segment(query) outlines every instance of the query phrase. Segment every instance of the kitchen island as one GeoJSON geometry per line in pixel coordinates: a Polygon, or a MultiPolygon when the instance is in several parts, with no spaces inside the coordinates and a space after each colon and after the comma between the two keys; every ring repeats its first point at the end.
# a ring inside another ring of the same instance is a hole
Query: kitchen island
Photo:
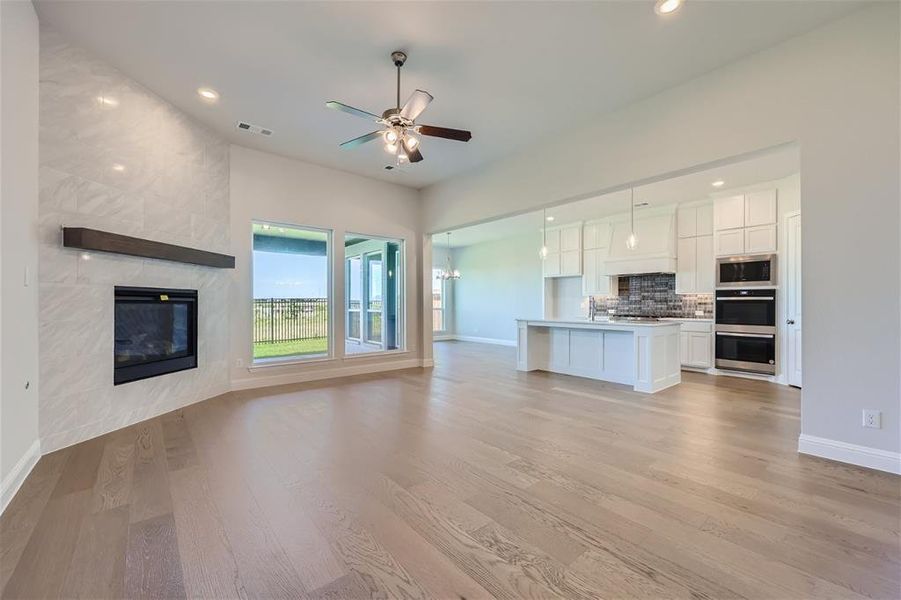
{"type": "Polygon", "coordinates": [[[635,322],[541,319],[517,319],[517,370],[524,371],[541,370],[630,385],[637,391],[653,393],[681,383],[680,358],[680,325],[676,322],[659,321],[635,322]]]}

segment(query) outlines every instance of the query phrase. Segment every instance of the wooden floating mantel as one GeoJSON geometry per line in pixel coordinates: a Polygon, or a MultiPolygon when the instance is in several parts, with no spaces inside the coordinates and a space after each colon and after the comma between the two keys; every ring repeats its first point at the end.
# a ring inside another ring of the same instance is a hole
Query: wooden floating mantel
{"type": "Polygon", "coordinates": [[[235,268],[235,257],[233,256],[165,243],[81,227],[63,227],[63,246],[71,248],[120,254],[155,259],[165,260],[218,268],[235,268]]]}

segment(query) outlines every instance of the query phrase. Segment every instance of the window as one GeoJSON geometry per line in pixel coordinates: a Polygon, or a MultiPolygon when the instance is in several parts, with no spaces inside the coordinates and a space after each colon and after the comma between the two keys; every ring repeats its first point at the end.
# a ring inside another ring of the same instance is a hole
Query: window
{"type": "Polygon", "coordinates": [[[301,359],[330,356],[330,319],[329,281],[330,231],[266,223],[253,223],[253,358],[255,362],[283,358],[301,359]]]}
{"type": "Polygon", "coordinates": [[[345,351],[347,355],[398,350],[405,348],[403,329],[404,301],[404,281],[403,240],[376,238],[352,234],[348,234],[345,239],[346,294],[345,311],[346,332],[345,351]]]}
{"type": "Polygon", "coordinates": [[[433,332],[442,332],[446,331],[445,311],[446,309],[446,281],[441,278],[442,269],[432,269],[432,300],[433,322],[433,332]]]}

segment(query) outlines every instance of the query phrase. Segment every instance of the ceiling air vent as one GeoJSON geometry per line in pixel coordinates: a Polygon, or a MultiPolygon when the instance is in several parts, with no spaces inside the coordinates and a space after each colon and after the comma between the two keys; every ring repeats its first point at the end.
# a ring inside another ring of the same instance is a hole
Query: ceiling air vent
{"type": "Polygon", "coordinates": [[[265,136],[270,136],[274,133],[272,130],[267,128],[252,124],[247,122],[240,121],[236,123],[236,129],[252,133],[257,134],[265,136]]]}

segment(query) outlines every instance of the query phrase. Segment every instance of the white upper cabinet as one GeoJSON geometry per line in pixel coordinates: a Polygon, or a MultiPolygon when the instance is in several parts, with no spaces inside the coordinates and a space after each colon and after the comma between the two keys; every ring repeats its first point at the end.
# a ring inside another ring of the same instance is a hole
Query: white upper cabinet
{"type": "Polygon", "coordinates": [[[546,245],[548,249],[548,254],[544,261],[544,277],[579,276],[582,272],[582,222],[573,224],[559,227],[548,228],[546,232],[546,245]]]}
{"type": "Polygon", "coordinates": [[[557,228],[549,228],[546,232],[546,237],[545,244],[547,247],[549,252],[554,253],[561,251],[561,231],[557,228]]]}
{"type": "Polygon", "coordinates": [[[712,235],[714,230],[713,223],[713,214],[714,212],[713,203],[701,205],[696,207],[697,214],[696,223],[696,235],[701,236],[708,235],[712,235]]]}
{"type": "Polygon", "coordinates": [[[549,252],[543,261],[543,267],[544,277],[558,277],[561,273],[561,256],[559,252],[549,252]]]}
{"type": "Polygon", "coordinates": [[[568,251],[560,252],[561,259],[560,276],[577,276],[582,274],[582,254],[581,250],[572,250],[568,251]]]}
{"type": "Polygon", "coordinates": [[[776,224],[745,228],[744,233],[744,252],[748,254],[755,254],[776,252],[777,248],[776,224]]]}
{"type": "Polygon", "coordinates": [[[729,256],[734,255],[777,252],[777,228],[776,224],[778,216],[777,189],[767,189],[716,199],[714,207],[714,249],[716,256],[729,256]]]}
{"type": "Polygon", "coordinates": [[[774,189],[748,193],[745,198],[745,227],[752,227],[764,225],[776,224],[777,219],[777,191],[774,189]]]}
{"type": "Polygon", "coordinates": [[[714,236],[715,250],[716,256],[727,256],[740,255],[745,253],[744,240],[745,236],[743,227],[738,229],[734,229],[715,232],[714,236]]]}
{"type": "Polygon", "coordinates": [[[563,227],[559,230],[560,234],[560,251],[564,252],[581,251],[582,224],[580,223],[575,225],[570,225],[563,227]]]}
{"type": "Polygon", "coordinates": [[[677,266],[675,288],[676,294],[690,294],[713,293],[715,284],[715,262],[712,235],[678,239],[678,245],[677,266]]]}
{"type": "Polygon", "coordinates": [[[696,238],[682,238],[678,240],[677,259],[677,268],[675,282],[675,294],[687,294],[696,293],[697,275],[697,245],[696,238]]]}
{"type": "Polygon", "coordinates": [[[610,234],[611,230],[610,223],[606,221],[600,222],[587,222],[583,227],[583,248],[586,249],[608,248],[610,243],[610,234]]]}
{"type": "Polygon", "coordinates": [[[713,203],[679,206],[677,213],[678,240],[677,255],[676,294],[712,293],[714,289],[715,258],[713,244],[713,203]]]}
{"type": "Polygon", "coordinates": [[[694,237],[702,235],[712,235],[713,231],[713,203],[708,203],[699,205],[679,206],[677,213],[677,221],[678,237],[683,238],[694,237]]]}
{"type": "Polygon", "coordinates": [[[677,211],[677,229],[679,238],[685,238],[697,236],[697,207],[679,207],[677,211]]]}
{"type": "Polygon", "coordinates": [[[715,271],[716,273],[714,250],[714,240],[713,235],[704,235],[696,237],[696,249],[697,273],[695,293],[713,293],[715,288],[715,271]]]}
{"type": "Polygon", "coordinates": [[[607,255],[607,249],[601,248],[585,249],[583,255],[582,291],[584,296],[615,296],[618,292],[617,287],[618,281],[616,277],[608,276],[605,269],[605,262],[607,255]]]}
{"type": "Polygon", "coordinates": [[[716,200],[714,211],[714,222],[716,231],[722,230],[740,228],[745,226],[745,195],[737,195],[729,197],[721,198],[716,200]]]}

